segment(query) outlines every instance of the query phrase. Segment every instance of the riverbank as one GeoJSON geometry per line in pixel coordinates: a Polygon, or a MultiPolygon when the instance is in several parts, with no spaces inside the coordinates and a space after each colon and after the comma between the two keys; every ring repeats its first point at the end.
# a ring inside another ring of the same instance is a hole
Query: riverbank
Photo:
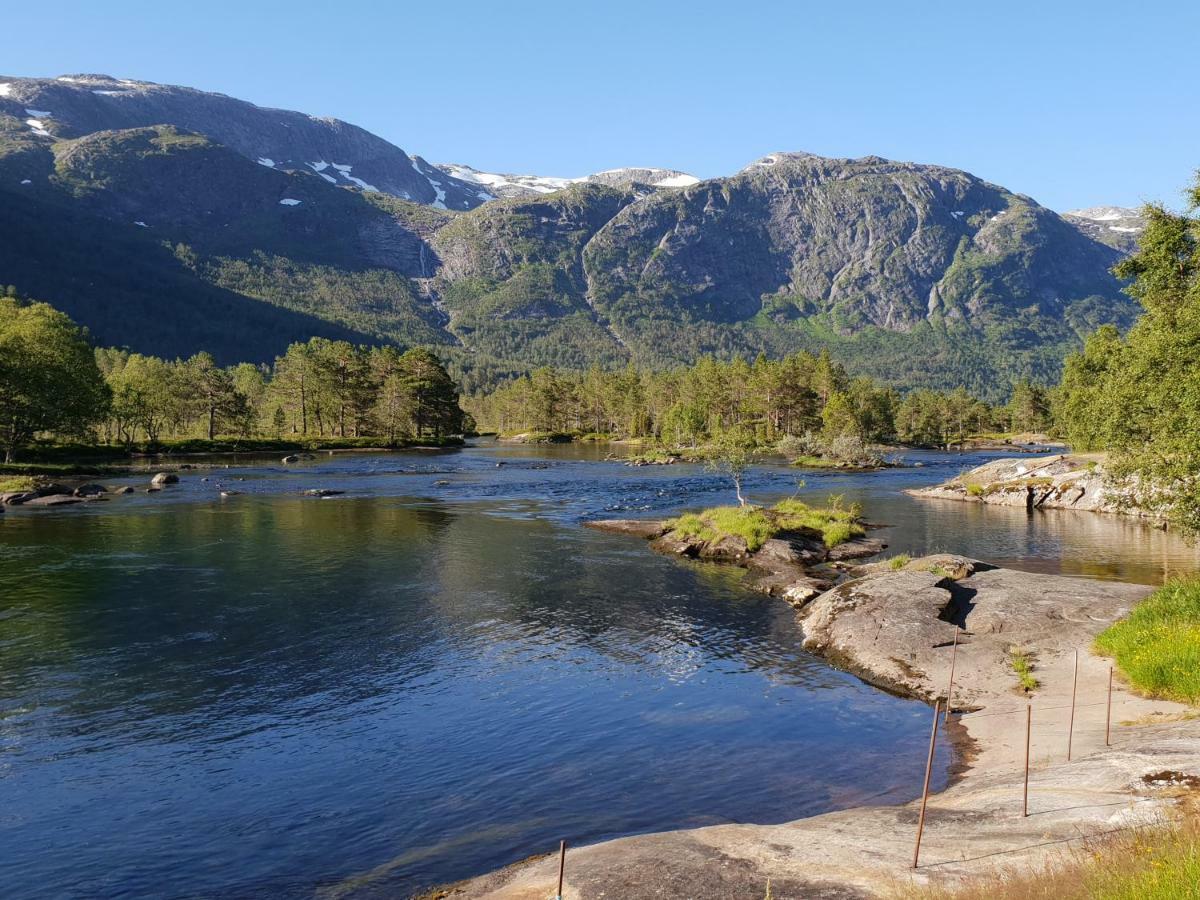
{"type": "Polygon", "coordinates": [[[170,464],[173,459],[202,460],[207,457],[259,457],[300,453],[380,453],[404,450],[440,449],[462,447],[466,443],[460,436],[385,443],[375,439],[345,438],[282,440],[264,439],[193,439],[162,442],[140,443],[129,446],[76,444],[37,445],[28,449],[20,462],[0,464],[0,476],[88,476],[117,475],[143,468],[150,463],[170,464]]]}
{"type": "Polygon", "coordinates": [[[1072,455],[1056,454],[1051,456],[1022,459],[1004,458],[986,463],[941,484],[907,491],[911,496],[1037,509],[1069,509],[1140,517],[1157,521],[1156,517],[1133,504],[1128,493],[1109,478],[1103,454],[1072,455]]]}
{"type": "MultiPolygon", "coordinates": [[[[945,698],[954,656],[953,712],[945,731],[955,743],[962,769],[956,783],[930,800],[919,869],[911,869],[918,805],[856,808],[778,825],[725,825],[623,838],[573,850],[567,856],[565,897],[571,900],[681,896],[694,898],[763,897],[768,878],[774,898],[847,898],[892,896],[912,886],[962,884],[985,873],[1047,863],[1085,839],[1167,819],[1184,785],[1200,783],[1200,725],[1182,705],[1141,699],[1114,684],[1111,747],[1104,744],[1109,662],[1090,653],[1093,637],[1151,591],[1148,587],[1018,572],[957,556],[911,560],[898,569],[888,562],[861,567],[854,578],[820,595],[802,610],[805,647],[891,691],[928,701],[945,698]],[[1033,708],[1029,816],[1022,816],[1025,717],[1029,702],[1033,708]],[[1039,686],[1027,697],[1011,664],[1014,646],[1030,661],[1039,686]],[[1070,710],[1074,684],[1079,688],[1073,721],[1070,710]],[[953,649],[955,624],[963,629],[957,650],[953,649]]],[[[430,896],[500,900],[539,900],[554,893],[557,860],[525,862],[442,890],[430,896]]],[[[923,773],[913,772],[914,794],[923,773]]]]}

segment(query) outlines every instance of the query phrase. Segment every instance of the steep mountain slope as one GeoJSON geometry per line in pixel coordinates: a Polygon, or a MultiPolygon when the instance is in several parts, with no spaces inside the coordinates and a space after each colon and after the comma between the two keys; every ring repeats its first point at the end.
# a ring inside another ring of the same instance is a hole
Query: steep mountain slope
{"type": "Polygon", "coordinates": [[[420,233],[444,224],[449,214],[384,195],[336,187],[312,174],[287,173],[260,166],[210,139],[166,126],[93,133],[71,141],[35,136],[0,115],[0,266],[0,283],[16,285],[23,293],[50,300],[90,327],[100,341],[174,356],[206,348],[223,360],[270,358],[289,342],[316,334],[352,335],[359,341],[386,339],[406,343],[454,343],[443,327],[445,317],[414,281],[433,272],[434,256],[420,233]]]}
{"type": "Polygon", "coordinates": [[[439,207],[459,210],[473,208],[490,198],[475,185],[464,183],[362,128],[335,119],[315,117],[292,111],[265,108],[224,95],[183,87],[84,74],[45,79],[0,76],[0,113],[16,117],[32,133],[72,139],[96,132],[167,124],[209,137],[264,167],[315,172],[329,183],[356,186],[439,207]]]}
{"type": "Polygon", "coordinates": [[[1076,227],[1087,236],[1127,254],[1136,250],[1138,237],[1145,228],[1146,222],[1139,210],[1122,207],[1103,206],[1070,211],[1061,216],[1076,227]]]}
{"type": "Polygon", "coordinates": [[[853,367],[903,386],[964,384],[984,396],[1001,396],[1014,376],[1055,377],[1063,354],[1101,322],[1127,323],[1135,310],[1108,270],[1121,255],[1039,204],[959,170],[872,158],[854,160],[774,153],[730,177],[700,181],[669,170],[613,170],[566,183],[515,182],[527,195],[492,200],[499,184],[456,179],[349,125],[263,110],[220,95],[73,75],[71,81],[0,78],[0,282],[64,308],[105,342],[173,356],[208,349],[224,361],[270,359],[292,340],[319,334],[437,346],[472,388],[546,363],[575,368],[633,362],[658,367],[693,361],[699,354],[773,354],[825,346],[853,367]],[[475,193],[476,208],[456,212],[362,188],[390,172],[411,173],[445,191],[452,181],[475,193]],[[372,152],[384,143],[378,175],[351,151],[372,152]],[[102,128],[128,102],[124,127],[102,128]],[[189,120],[194,127],[147,121],[159,115],[189,120]],[[280,122],[294,124],[298,137],[278,136],[280,122]],[[270,150],[286,137],[297,150],[270,150]],[[270,151],[309,163],[254,155],[270,151]]]}
{"type": "Polygon", "coordinates": [[[550,341],[557,358],[633,358],[650,366],[692,361],[701,353],[781,353],[799,346],[831,345],[861,368],[907,383],[967,383],[986,392],[1006,389],[1010,374],[1054,375],[1063,351],[1102,321],[1127,322],[1134,310],[1107,269],[1119,258],[1116,251],[1090,240],[1049,210],[961,171],[878,159],[834,160],[803,154],[773,154],[734,176],[678,189],[604,191],[583,184],[538,201],[503,200],[459,217],[433,239],[444,263],[435,280],[451,316],[449,328],[480,353],[504,355],[503,335],[535,334],[550,341]],[[608,337],[563,326],[587,308],[608,337]]]}

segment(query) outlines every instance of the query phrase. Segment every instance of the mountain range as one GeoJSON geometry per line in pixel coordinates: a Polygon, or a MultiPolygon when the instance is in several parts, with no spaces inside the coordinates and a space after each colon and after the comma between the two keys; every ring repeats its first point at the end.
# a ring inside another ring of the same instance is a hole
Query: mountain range
{"type": "Polygon", "coordinates": [[[624,168],[573,178],[490,173],[462,164],[434,165],[356,126],[188,88],[84,74],[41,79],[0,76],[0,284],[55,304],[89,327],[97,341],[170,356],[208,349],[223,361],[270,359],[290,341],[316,335],[434,346],[473,388],[545,363],[572,368],[633,363],[663,368],[705,355],[772,354],[823,347],[862,371],[906,386],[963,384],[986,396],[1004,393],[1013,377],[1054,378],[1063,354],[1102,322],[1128,323],[1135,311],[1108,270],[1129,248],[1141,220],[1124,210],[1084,210],[1062,217],[1029,198],[952,168],[881,159],[831,159],[803,153],[771,153],[729,177],[702,180],[673,169],[624,168]]]}

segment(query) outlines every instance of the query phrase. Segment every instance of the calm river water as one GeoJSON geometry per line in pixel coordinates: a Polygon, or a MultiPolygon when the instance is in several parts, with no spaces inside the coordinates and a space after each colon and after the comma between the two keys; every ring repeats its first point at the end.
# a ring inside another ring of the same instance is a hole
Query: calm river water
{"type": "MultiPolygon", "coordinates": [[[[298,466],[242,459],[163,491],[56,510],[10,510],[0,518],[0,895],[7,897],[393,897],[553,849],[561,836],[581,843],[622,834],[729,821],[776,822],[861,803],[903,801],[918,792],[930,710],[872,689],[804,653],[791,608],[742,589],[738,571],[662,558],[638,541],[583,529],[586,518],[652,515],[730,500],[726,484],[693,465],[634,469],[602,460],[606,447],[517,448],[484,443],[461,451],[323,457],[298,466]],[[300,495],[312,486],[346,491],[327,501],[300,495]],[[244,493],[221,501],[218,482],[244,493]]],[[[1023,568],[1149,582],[1196,567],[1196,553],[1163,533],[1119,519],[1083,513],[1038,513],[909,498],[900,489],[941,480],[991,456],[913,453],[924,466],[870,474],[799,473],[784,466],[759,466],[748,481],[751,495],[764,501],[797,492],[816,501],[833,492],[860,502],[894,552],[957,551],[1023,568]]],[[[944,785],[950,757],[942,747],[937,782],[944,785]]]]}

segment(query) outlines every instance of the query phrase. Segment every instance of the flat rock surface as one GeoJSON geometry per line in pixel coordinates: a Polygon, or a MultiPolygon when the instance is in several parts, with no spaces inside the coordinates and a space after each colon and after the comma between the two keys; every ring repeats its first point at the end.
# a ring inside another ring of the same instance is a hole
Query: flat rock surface
{"type": "MultiPolygon", "coordinates": [[[[764,897],[768,877],[776,899],[887,897],[911,884],[958,884],[975,875],[1052,862],[1087,837],[1166,819],[1177,795],[1168,782],[1200,774],[1200,720],[1183,718],[1183,706],[1134,698],[1118,682],[1113,692],[1111,746],[1105,746],[1109,662],[1089,654],[1091,638],[1151,590],[1143,586],[1041,575],[994,568],[959,556],[914,560],[899,572],[882,563],[860,568],[861,576],[823,593],[806,606],[806,644],[875,682],[910,695],[932,698],[946,695],[952,651],[955,658],[954,706],[959,710],[940,731],[969,753],[970,768],[951,788],[930,798],[919,869],[910,869],[919,804],[851,809],[778,825],[725,825],[624,838],[568,850],[564,900],[646,900],[671,897],[711,900],[764,897]],[[1014,642],[1031,654],[1040,687],[1030,698],[1020,693],[1006,654],[1014,642]],[[1030,816],[1022,816],[1026,709],[1032,703],[1030,816]],[[1068,763],[1068,728],[1077,649],[1079,653],[1078,687],[1068,763]],[[954,652],[954,622],[965,628],[954,652]],[[956,582],[941,574],[944,570],[962,574],[956,582]]],[[[541,900],[554,895],[558,860],[551,855],[448,887],[442,897],[541,900]]],[[[914,772],[914,795],[922,773],[914,772]]]]}
{"type": "Polygon", "coordinates": [[[912,496],[1031,508],[1057,508],[1142,516],[1149,515],[1134,506],[1124,490],[1110,480],[1101,461],[1064,454],[1031,458],[1009,458],[993,460],[943,484],[908,491],[912,496]]]}

